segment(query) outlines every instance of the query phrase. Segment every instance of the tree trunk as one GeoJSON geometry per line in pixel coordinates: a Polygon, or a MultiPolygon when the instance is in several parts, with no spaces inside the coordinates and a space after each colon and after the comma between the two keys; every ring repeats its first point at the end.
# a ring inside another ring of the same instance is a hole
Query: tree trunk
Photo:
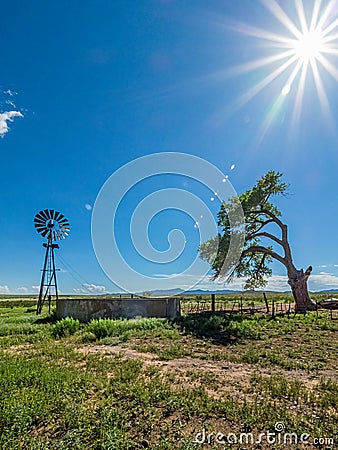
{"type": "Polygon", "coordinates": [[[302,270],[296,270],[292,277],[289,278],[288,282],[291,287],[296,306],[296,312],[301,312],[312,311],[316,309],[316,305],[310,298],[308,291],[307,282],[312,270],[311,265],[305,272],[301,269],[302,270]]]}

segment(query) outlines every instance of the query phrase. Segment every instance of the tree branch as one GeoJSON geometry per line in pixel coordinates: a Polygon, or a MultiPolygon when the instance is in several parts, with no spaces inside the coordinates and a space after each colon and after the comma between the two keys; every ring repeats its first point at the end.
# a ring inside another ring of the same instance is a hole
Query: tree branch
{"type": "Polygon", "coordinates": [[[264,229],[264,226],[270,223],[273,223],[274,221],[273,219],[269,219],[271,220],[261,221],[257,220],[257,222],[261,224],[257,230],[255,230],[255,233],[259,232],[263,227],[264,229]]]}
{"type": "Polygon", "coordinates": [[[281,220],[274,214],[271,212],[267,210],[261,209],[262,210],[258,210],[250,211],[249,214],[264,214],[270,217],[275,223],[279,225],[282,230],[283,230],[284,226],[285,226],[281,220]]]}
{"type": "Polygon", "coordinates": [[[269,217],[271,217],[272,221],[276,223],[281,229],[282,233],[282,240],[283,244],[279,244],[283,246],[285,253],[285,255],[288,260],[290,264],[294,264],[292,262],[291,252],[288,240],[287,224],[286,226],[276,215],[271,212],[267,210],[262,209],[260,210],[251,211],[252,214],[264,214],[269,217]]]}
{"type": "Polygon", "coordinates": [[[241,258],[243,258],[251,253],[262,253],[268,255],[282,263],[285,266],[287,266],[286,260],[280,255],[274,251],[263,246],[259,246],[258,245],[250,247],[242,252],[241,258]]]}
{"type": "Polygon", "coordinates": [[[307,280],[311,274],[312,270],[312,266],[309,266],[306,270],[304,276],[305,274],[306,280],[307,280]]]}
{"type": "Polygon", "coordinates": [[[250,236],[250,234],[246,239],[246,241],[252,239],[254,239],[258,237],[266,237],[274,241],[280,245],[284,248],[284,242],[275,236],[269,233],[265,232],[260,232],[262,233],[256,233],[250,236]]]}
{"type": "Polygon", "coordinates": [[[258,275],[261,270],[262,269],[264,265],[265,259],[267,255],[268,254],[264,253],[260,262],[259,266],[255,272],[256,275],[258,275]]]}

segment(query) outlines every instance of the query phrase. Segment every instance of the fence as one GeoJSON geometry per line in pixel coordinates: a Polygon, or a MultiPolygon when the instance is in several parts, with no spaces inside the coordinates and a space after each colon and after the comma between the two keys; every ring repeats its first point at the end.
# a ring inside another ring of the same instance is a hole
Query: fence
{"type": "MultiPolygon", "coordinates": [[[[246,314],[250,315],[257,314],[264,314],[271,315],[272,317],[280,315],[288,315],[295,314],[295,305],[291,297],[286,299],[280,298],[273,296],[270,300],[263,291],[261,298],[257,297],[261,294],[257,293],[255,297],[248,297],[242,296],[238,298],[234,298],[221,296],[217,298],[216,294],[210,294],[210,296],[190,296],[185,298],[181,298],[181,313],[186,314],[201,313],[205,312],[229,314],[246,314]]],[[[334,299],[330,299],[324,303],[315,299],[317,314],[322,311],[328,312],[332,320],[338,319],[338,300],[334,299]]]]}

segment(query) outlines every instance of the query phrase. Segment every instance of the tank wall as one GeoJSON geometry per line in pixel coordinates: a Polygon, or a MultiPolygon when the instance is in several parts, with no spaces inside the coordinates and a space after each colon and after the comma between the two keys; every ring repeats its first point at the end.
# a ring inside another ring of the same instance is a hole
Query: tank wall
{"type": "Polygon", "coordinates": [[[82,322],[88,322],[93,319],[106,318],[127,318],[146,317],[165,318],[172,319],[180,316],[180,304],[178,298],[162,298],[140,299],[123,298],[119,299],[88,299],[84,298],[80,299],[58,299],[56,306],[56,315],[58,320],[67,317],[71,317],[82,322]]]}

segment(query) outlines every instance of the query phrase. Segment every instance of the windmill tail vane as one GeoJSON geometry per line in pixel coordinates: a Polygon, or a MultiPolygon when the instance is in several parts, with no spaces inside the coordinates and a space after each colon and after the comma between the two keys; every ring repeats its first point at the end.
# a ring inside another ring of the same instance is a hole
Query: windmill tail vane
{"type": "Polygon", "coordinates": [[[49,209],[45,209],[37,213],[34,218],[34,224],[37,232],[47,239],[47,242],[42,245],[46,249],[42,273],[36,314],[40,314],[44,303],[48,299],[49,309],[49,313],[53,291],[57,301],[58,299],[58,292],[54,254],[54,250],[59,248],[59,245],[54,241],[60,241],[66,238],[70,232],[70,226],[68,221],[63,214],[55,210],[49,209]]]}

